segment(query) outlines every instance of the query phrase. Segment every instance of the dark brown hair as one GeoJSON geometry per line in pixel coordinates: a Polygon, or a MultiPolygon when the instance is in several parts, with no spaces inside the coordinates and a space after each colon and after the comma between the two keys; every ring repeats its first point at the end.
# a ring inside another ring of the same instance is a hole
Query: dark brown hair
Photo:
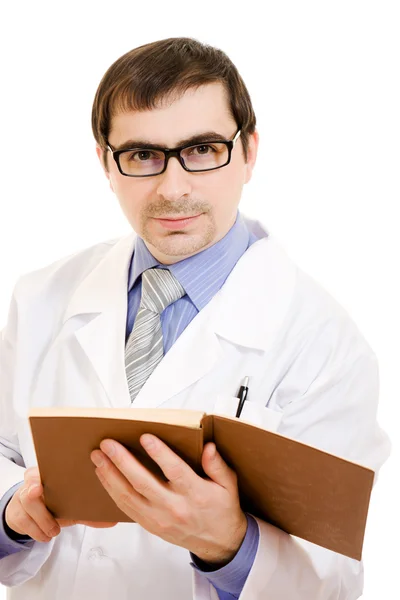
{"type": "Polygon", "coordinates": [[[92,128],[95,139],[104,152],[105,160],[107,144],[112,116],[121,111],[138,110],[148,110],[158,107],[163,100],[180,98],[189,88],[195,88],[208,83],[221,82],[224,86],[228,96],[231,113],[241,131],[241,140],[245,159],[247,162],[248,137],[255,131],[256,119],[248,91],[236,67],[223,51],[190,38],[168,38],[135,48],[122,56],[112,64],[103,76],[95,95],[92,111],[92,128]]]}

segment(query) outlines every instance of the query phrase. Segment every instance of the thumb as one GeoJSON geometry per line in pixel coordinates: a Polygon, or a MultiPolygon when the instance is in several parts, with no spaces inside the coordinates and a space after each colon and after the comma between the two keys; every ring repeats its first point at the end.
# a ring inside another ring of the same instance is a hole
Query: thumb
{"type": "Polygon", "coordinates": [[[231,489],[236,487],[236,474],[226,463],[218,452],[214,443],[210,442],[204,448],[202,458],[202,466],[206,474],[216,483],[227,489],[231,489]]]}

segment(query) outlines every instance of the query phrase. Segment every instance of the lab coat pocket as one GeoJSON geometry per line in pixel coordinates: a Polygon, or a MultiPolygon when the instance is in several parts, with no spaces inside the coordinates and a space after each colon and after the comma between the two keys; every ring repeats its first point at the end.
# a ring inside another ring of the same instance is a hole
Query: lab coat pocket
{"type": "MultiPolygon", "coordinates": [[[[283,413],[269,408],[259,403],[251,401],[245,401],[243,407],[240,417],[240,419],[247,422],[270,431],[277,432],[283,413]]],[[[218,395],[213,412],[216,414],[231,417],[235,417],[239,400],[238,398],[224,395],[218,395]]]]}

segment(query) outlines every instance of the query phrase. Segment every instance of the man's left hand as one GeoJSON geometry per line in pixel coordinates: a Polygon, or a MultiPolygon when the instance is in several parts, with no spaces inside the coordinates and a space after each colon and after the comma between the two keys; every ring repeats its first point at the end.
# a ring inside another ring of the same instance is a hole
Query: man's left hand
{"type": "Polygon", "coordinates": [[[237,552],[245,536],[247,527],[247,519],[240,506],[236,474],[224,461],[216,449],[214,442],[205,446],[202,457],[202,466],[209,479],[205,479],[199,476],[161,440],[150,434],[143,434],[139,440],[149,456],[158,464],[168,481],[162,481],[145,468],[125,447],[114,440],[102,440],[99,450],[91,452],[91,459],[97,466],[95,471],[101,483],[119,508],[132,519],[148,531],[171,543],[185,548],[202,560],[211,564],[221,566],[229,562],[237,552]],[[101,459],[104,463],[100,465],[94,459],[101,459]],[[113,455],[109,451],[110,447],[114,449],[113,455]]]}

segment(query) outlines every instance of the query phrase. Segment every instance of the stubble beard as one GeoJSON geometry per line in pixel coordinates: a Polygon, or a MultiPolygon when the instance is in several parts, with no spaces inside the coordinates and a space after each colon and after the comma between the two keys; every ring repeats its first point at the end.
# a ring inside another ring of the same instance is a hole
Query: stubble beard
{"type": "Polygon", "coordinates": [[[216,235],[216,227],[212,212],[208,204],[197,201],[183,200],[173,203],[165,200],[152,205],[146,211],[146,215],[143,215],[141,221],[141,237],[159,252],[167,256],[176,257],[182,256],[183,257],[197,253],[212,244],[212,242],[216,235]],[[174,217],[199,214],[202,213],[197,222],[194,229],[170,231],[166,230],[161,234],[156,236],[152,230],[155,226],[151,224],[151,218],[163,217],[167,219],[169,214],[174,217]]]}

